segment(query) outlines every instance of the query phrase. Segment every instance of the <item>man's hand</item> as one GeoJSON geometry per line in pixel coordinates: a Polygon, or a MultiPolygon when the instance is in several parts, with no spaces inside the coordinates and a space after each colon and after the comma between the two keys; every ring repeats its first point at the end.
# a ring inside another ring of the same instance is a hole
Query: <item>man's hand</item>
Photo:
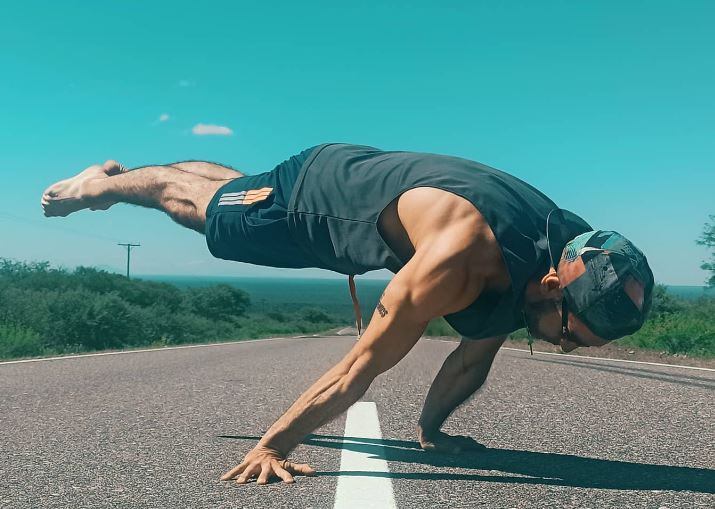
{"type": "Polygon", "coordinates": [[[486,450],[486,446],[479,443],[471,437],[458,435],[452,436],[439,431],[427,437],[421,434],[419,438],[420,444],[423,450],[427,451],[450,454],[457,454],[470,451],[473,452],[486,450]]]}
{"type": "Polygon", "coordinates": [[[257,446],[245,456],[243,462],[224,474],[220,480],[229,480],[236,478],[237,484],[244,484],[253,478],[257,476],[257,484],[263,485],[268,483],[270,479],[277,477],[281,479],[286,483],[294,483],[294,475],[303,475],[310,476],[315,475],[315,470],[306,464],[298,464],[289,462],[277,452],[261,446],[257,446]]]}

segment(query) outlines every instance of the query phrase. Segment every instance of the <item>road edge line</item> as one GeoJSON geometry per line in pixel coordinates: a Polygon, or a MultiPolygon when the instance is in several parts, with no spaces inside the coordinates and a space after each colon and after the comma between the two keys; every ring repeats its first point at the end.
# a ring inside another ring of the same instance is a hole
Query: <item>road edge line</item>
{"type": "Polygon", "coordinates": [[[245,340],[241,340],[211,343],[196,344],[167,347],[160,347],[131,350],[109,352],[87,353],[29,359],[5,361],[0,361],[0,366],[10,364],[15,364],[57,360],[116,355],[150,352],[184,349],[212,347],[219,346],[250,343],[279,340],[297,340],[316,339],[326,337],[324,336],[297,336],[293,337],[287,336],[274,337],[245,340]]]}
{"type": "MultiPolygon", "coordinates": [[[[582,360],[596,360],[614,362],[649,365],[664,367],[697,370],[711,372],[715,372],[715,368],[710,368],[661,363],[620,359],[576,355],[553,352],[544,352],[534,351],[534,355],[545,355],[572,358],[582,360]]],[[[458,341],[443,340],[434,338],[421,338],[426,340],[440,342],[457,344],[460,342],[458,341]]],[[[507,350],[528,353],[530,350],[510,347],[502,347],[501,350],[507,350]]]]}

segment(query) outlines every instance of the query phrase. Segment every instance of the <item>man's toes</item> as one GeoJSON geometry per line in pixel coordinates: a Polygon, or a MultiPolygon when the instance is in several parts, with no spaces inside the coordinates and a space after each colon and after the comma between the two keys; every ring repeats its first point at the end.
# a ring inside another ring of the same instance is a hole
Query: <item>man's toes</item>
{"type": "Polygon", "coordinates": [[[102,166],[104,171],[108,176],[112,176],[117,175],[126,171],[126,168],[118,162],[114,160],[107,160],[102,166]]]}

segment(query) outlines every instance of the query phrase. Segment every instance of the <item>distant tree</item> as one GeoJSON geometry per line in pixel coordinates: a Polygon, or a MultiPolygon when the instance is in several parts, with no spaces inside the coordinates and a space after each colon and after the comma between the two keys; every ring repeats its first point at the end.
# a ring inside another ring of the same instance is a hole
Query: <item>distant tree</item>
{"type": "Polygon", "coordinates": [[[653,302],[651,310],[651,316],[655,317],[672,314],[682,311],[685,307],[685,306],[682,300],[675,297],[667,291],[667,287],[662,284],[656,284],[653,293],[653,302]]]}
{"type": "Polygon", "coordinates": [[[704,262],[701,266],[702,269],[710,272],[710,275],[706,283],[709,287],[715,287],[715,215],[709,215],[710,222],[705,224],[702,235],[696,242],[700,245],[706,246],[712,250],[709,261],[704,262]]]}
{"type": "Polygon", "coordinates": [[[304,320],[313,324],[318,323],[327,323],[331,322],[331,317],[324,312],[320,310],[312,308],[306,308],[302,310],[301,316],[304,320]]]}
{"type": "Polygon", "coordinates": [[[231,320],[244,315],[250,304],[250,298],[248,294],[241,290],[225,284],[221,284],[210,287],[202,288],[193,288],[189,290],[189,294],[190,304],[194,313],[207,318],[215,320],[231,320]]]}

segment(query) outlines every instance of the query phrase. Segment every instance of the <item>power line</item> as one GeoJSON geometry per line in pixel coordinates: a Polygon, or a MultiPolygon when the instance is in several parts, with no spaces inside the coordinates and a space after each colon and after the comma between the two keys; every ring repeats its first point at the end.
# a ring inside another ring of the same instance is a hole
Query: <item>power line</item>
{"type": "Polygon", "coordinates": [[[141,246],[141,244],[123,243],[118,243],[118,245],[123,246],[127,248],[127,269],[126,274],[128,280],[130,277],[130,255],[132,248],[141,246]]]}

